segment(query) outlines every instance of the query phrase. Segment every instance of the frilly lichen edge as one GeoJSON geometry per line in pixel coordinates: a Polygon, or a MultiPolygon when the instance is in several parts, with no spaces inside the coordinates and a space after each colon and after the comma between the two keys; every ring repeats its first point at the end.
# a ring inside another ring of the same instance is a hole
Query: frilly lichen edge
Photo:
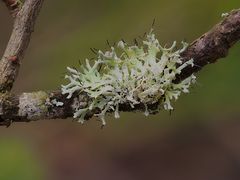
{"type": "Polygon", "coordinates": [[[125,103],[129,103],[133,109],[136,104],[143,103],[145,106],[145,116],[152,112],[148,108],[149,104],[159,103],[159,109],[173,110],[171,103],[173,99],[177,100],[181,93],[188,93],[190,85],[195,82],[196,77],[192,75],[179,83],[175,83],[176,76],[181,73],[182,69],[189,65],[194,66],[193,59],[183,62],[180,54],[187,48],[188,44],[184,42],[182,42],[183,47],[180,49],[176,49],[176,40],[170,48],[162,47],[152,30],[147,34],[141,46],[133,45],[134,46],[129,45],[123,41],[120,41],[116,47],[111,47],[110,51],[103,52],[99,50],[97,54],[96,60],[90,62],[86,59],[86,65],[81,65],[80,70],[74,68],[66,67],[69,73],[65,77],[70,83],[61,86],[62,94],[67,94],[67,98],[71,98],[74,93],[85,92],[92,99],[89,103],[87,107],[83,108],[79,106],[73,107],[75,111],[74,118],[79,119],[79,122],[84,123],[87,112],[96,108],[100,110],[100,113],[93,115],[100,117],[103,125],[106,125],[105,114],[109,111],[114,111],[115,118],[119,118],[119,105],[125,103]]]}

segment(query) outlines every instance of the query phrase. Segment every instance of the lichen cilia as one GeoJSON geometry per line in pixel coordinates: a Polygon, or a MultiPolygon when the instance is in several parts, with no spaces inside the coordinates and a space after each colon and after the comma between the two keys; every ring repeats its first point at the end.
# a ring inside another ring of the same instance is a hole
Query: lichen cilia
{"type": "Polygon", "coordinates": [[[98,51],[96,59],[91,66],[88,59],[86,59],[86,64],[81,66],[81,71],[68,67],[69,74],[64,77],[70,81],[67,85],[62,85],[62,94],[68,94],[67,98],[71,98],[74,92],[85,92],[93,100],[86,108],[74,107],[75,111],[74,118],[78,118],[79,122],[83,123],[86,113],[96,108],[100,109],[100,113],[94,115],[99,117],[104,125],[106,124],[105,119],[105,114],[109,111],[114,111],[115,118],[119,118],[119,104],[129,103],[133,109],[135,105],[141,103],[145,105],[145,115],[149,115],[148,105],[156,103],[159,103],[159,109],[173,110],[171,103],[173,99],[177,100],[181,93],[188,93],[190,85],[195,82],[195,76],[193,75],[178,83],[175,83],[176,76],[181,73],[182,69],[189,65],[194,66],[193,59],[183,62],[180,55],[187,47],[187,43],[182,42],[183,47],[177,50],[175,41],[170,48],[162,47],[159,42],[155,37],[152,29],[147,35],[141,46],[133,45],[134,46],[129,45],[123,41],[120,41],[116,47],[111,47],[111,50],[106,52],[98,51]]]}

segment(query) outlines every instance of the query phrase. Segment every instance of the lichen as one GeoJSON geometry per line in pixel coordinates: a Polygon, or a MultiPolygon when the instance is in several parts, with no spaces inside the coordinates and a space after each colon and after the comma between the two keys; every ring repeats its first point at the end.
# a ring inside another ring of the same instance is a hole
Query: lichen
{"type": "Polygon", "coordinates": [[[194,66],[193,59],[183,62],[180,54],[188,47],[187,43],[182,42],[183,47],[180,49],[176,49],[176,41],[170,48],[162,47],[159,42],[155,37],[152,29],[146,37],[141,45],[129,45],[123,41],[119,42],[117,47],[111,47],[111,50],[106,52],[99,51],[95,61],[90,63],[88,59],[86,59],[86,65],[81,65],[80,70],[68,67],[69,74],[64,77],[70,81],[67,85],[62,85],[62,94],[68,94],[67,98],[71,98],[74,92],[84,92],[93,100],[88,105],[88,106],[82,109],[77,107],[75,109],[74,118],[79,118],[79,122],[83,123],[86,113],[96,108],[100,110],[100,113],[94,115],[100,117],[104,126],[106,124],[105,119],[105,114],[109,111],[114,111],[115,118],[119,118],[119,104],[129,103],[133,109],[136,104],[145,104],[145,116],[152,112],[148,108],[148,106],[155,103],[159,103],[159,109],[173,110],[171,102],[173,99],[177,100],[181,93],[188,93],[191,83],[195,82],[195,76],[193,75],[178,83],[175,83],[176,76],[181,73],[182,69],[189,65],[194,66]]]}
{"type": "Polygon", "coordinates": [[[52,104],[58,107],[63,106],[65,104],[62,102],[58,101],[55,99],[54,98],[51,102],[52,104]]]}
{"type": "Polygon", "coordinates": [[[40,91],[39,92],[31,93],[23,93],[19,98],[19,103],[18,108],[19,106],[19,113],[18,111],[19,116],[26,116],[27,119],[36,119],[40,117],[44,117],[48,110],[45,105],[48,95],[46,92],[40,91]]]}
{"type": "Polygon", "coordinates": [[[229,13],[223,13],[222,12],[221,17],[224,17],[222,18],[229,16],[229,13]]]}

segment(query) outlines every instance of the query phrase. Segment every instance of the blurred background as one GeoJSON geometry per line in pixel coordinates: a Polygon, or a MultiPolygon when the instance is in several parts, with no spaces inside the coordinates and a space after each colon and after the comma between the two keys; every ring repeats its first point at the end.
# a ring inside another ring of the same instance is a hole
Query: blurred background
{"type": "MultiPolygon", "coordinates": [[[[227,58],[205,68],[198,74],[198,82],[192,89],[190,94],[184,95],[174,104],[175,110],[170,117],[169,112],[163,112],[147,118],[140,113],[122,113],[120,119],[116,120],[110,115],[107,120],[107,126],[102,130],[98,121],[92,120],[82,126],[71,119],[65,120],[41,121],[29,123],[14,124],[8,128],[0,127],[0,179],[9,180],[46,180],[75,180],[79,179],[90,180],[114,179],[135,180],[155,179],[170,180],[240,180],[240,85],[239,81],[240,73],[240,46],[238,42],[231,50],[227,58]]],[[[15,93],[43,90],[57,89],[64,83],[63,76],[66,70],[66,66],[78,66],[78,61],[95,56],[89,48],[95,48],[104,50],[108,48],[106,41],[113,43],[123,38],[128,42],[150,30],[154,18],[156,19],[155,32],[162,45],[171,44],[174,40],[191,42],[207,31],[215,24],[221,20],[221,14],[240,7],[240,0],[170,0],[123,0],[119,1],[111,0],[73,0],[69,1],[59,0],[46,0],[39,18],[29,47],[22,65],[18,79],[14,87],[15,93]]],[[[0,53],[2,54],[10,35],[13,21],[3,3],[0,3],[0,12],[1,31],[0,36],[0,53]]]]}

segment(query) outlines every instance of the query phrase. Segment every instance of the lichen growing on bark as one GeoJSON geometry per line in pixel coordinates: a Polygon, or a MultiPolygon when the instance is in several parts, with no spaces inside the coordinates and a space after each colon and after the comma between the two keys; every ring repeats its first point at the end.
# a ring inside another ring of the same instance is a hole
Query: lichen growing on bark
{"type": "Polygon", "coordinates": [[[30,93],[23,93],[19,98],[19,103],[18,108],[19,106],[19,113],[18,111],[19,116],[24,116],[28,119],[34,119],[42,116],[43,118],[45,114],[46,114],[48,110],[46,106],[45,105],[46,100],[48,96],[46,92],[42,91],[38,91],[40,92],[30,93]]]}
{"type": "Polygon", "coordinates": [[[85,92],[92,100],[86,108],[82,109],[76,106],[75,108],[74,118],[78,118],[80,122],[84,123],[84,118],[87,112],[97,108],[101,112],[94,115],[101,118],[103,125],[105,125],[105,115],[107,111],[115,111],[115,118],[119,118],[119,104],[128,103],[133,107],[142,102],[145,106],[145,115],[149,115],[148,105],[156,103],[159,103],[159,109],[173,110],[171,103],[173,99],[177,100],[181,93],[188,93],[189,86],[196,80],[194,75],[178,83],[175,83],[176,76],[181,73],[182,69],[189,65],[194,66],[193,59],[183,62],[180,55],[187,47],[186,43],[182,41],[183,47],[180,49],[176,49],[176,41],[170,48],[162,47],[160,44],[152,30],[147,35],[145,39],[141,45],[134,45],[132,46],[122,41],[119,42],[117,47],[111,47],[111,50],[106,52],[99,51],[95,61],[90,63],[88,59],[86,59],[86,65],[81,65],[80,70],[68,67],[69,74],[64,77],[69,80],[68,84],[62,86],[62,93],[68,95],[67,98],[71,98],[74,93],[81,92],[85,92]]]}

